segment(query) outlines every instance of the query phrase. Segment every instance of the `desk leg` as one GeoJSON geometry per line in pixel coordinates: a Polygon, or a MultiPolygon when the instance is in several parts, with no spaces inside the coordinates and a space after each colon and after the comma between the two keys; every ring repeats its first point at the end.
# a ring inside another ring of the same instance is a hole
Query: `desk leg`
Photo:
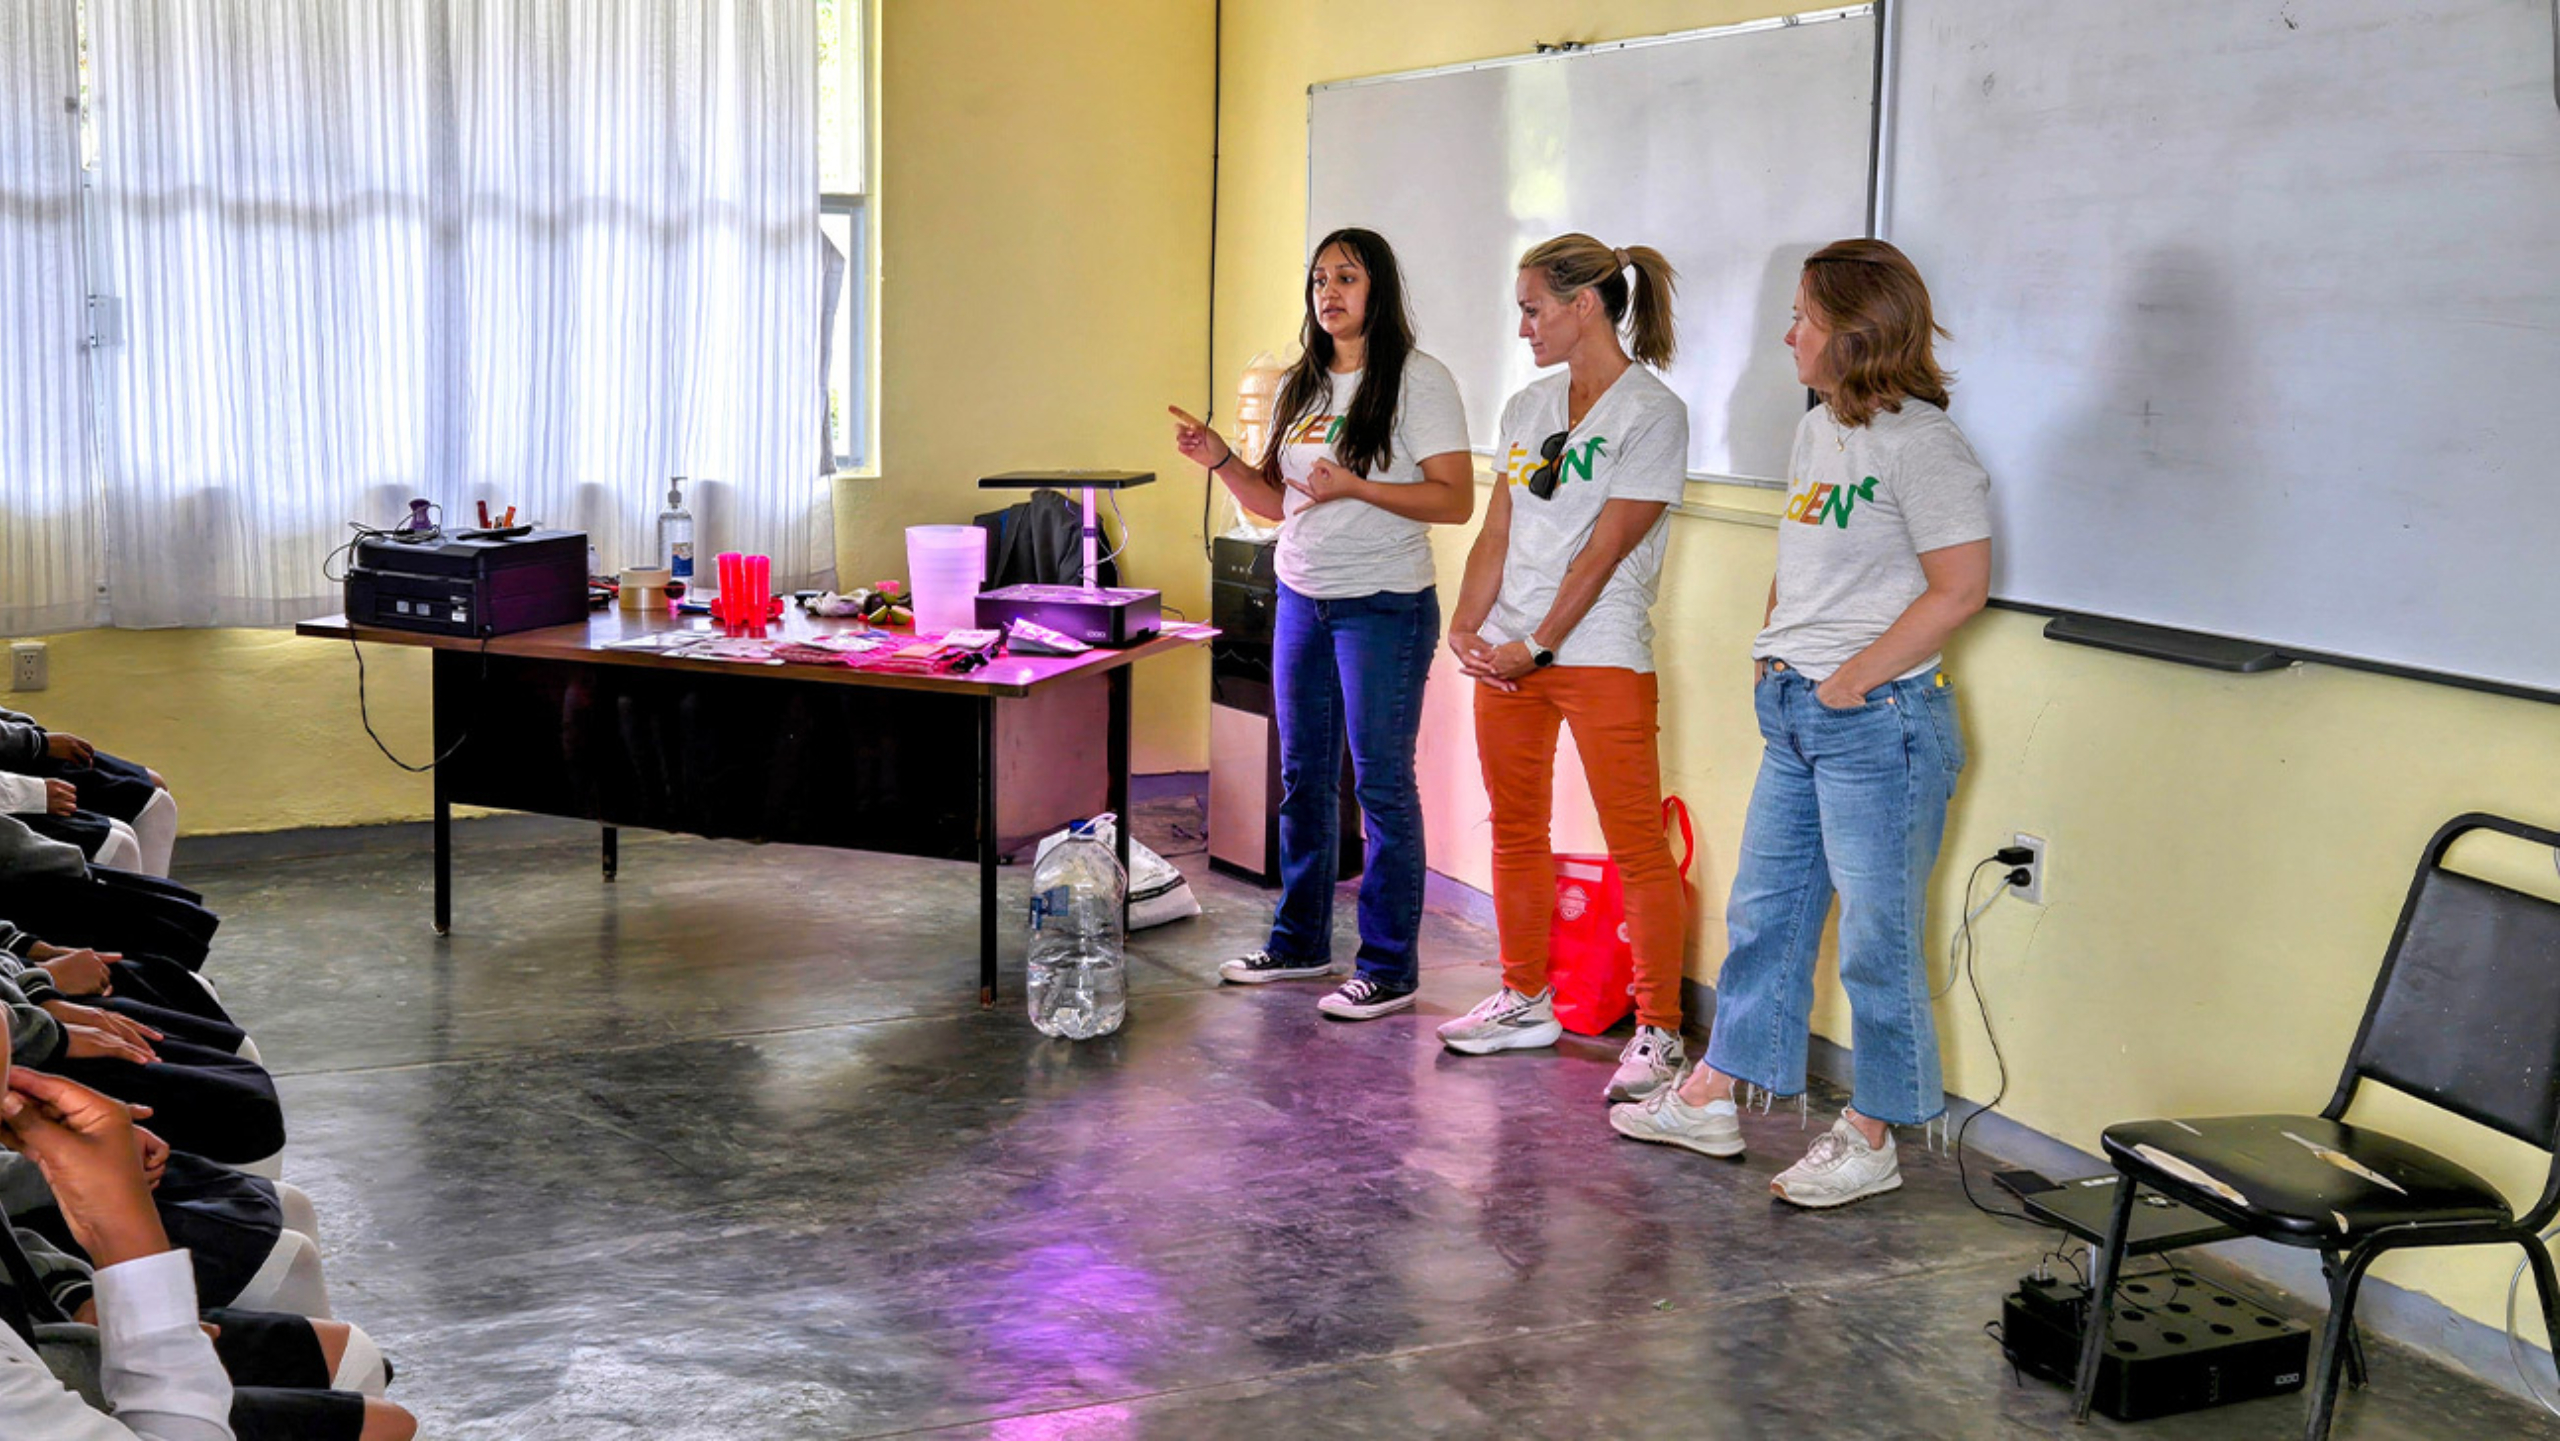
{"type": "Polygon", "coordinates": [[[993,1007],[996,998],[997,976],[998,847],[997,822],[997,698],[989,694],[979,706],[978,768],[979,776],[978,855],[980,874],[980,974],[982,1007],[993,1007]]]}
{"type": "Polygon", "coordinates": [[[438,935],[449,935],[451,916],[451,812],[443,769],[439,765],[433,772],[433,928],[438,935]]]}
{"type": "Polygon", "coordinates": [[[618,828],[606,824],[601,829],[602,877],[606,883],[615,882],[618,874],[618,828]]]}
{"type": "MultiPolygon", "coordinates": [[[[1132,667],[1123,665],[1108,672],[1108,729],[1106,760],[1108,775],[1107,806],[1117,818],[1116,839],[1117,858],[1125,880],[1129,876],[1135,823],[1130,800],[1131,771],[1132,667]]],[[[1124,927],[1127,920],[1127,892],[1124,887],[1124,927]]]]}

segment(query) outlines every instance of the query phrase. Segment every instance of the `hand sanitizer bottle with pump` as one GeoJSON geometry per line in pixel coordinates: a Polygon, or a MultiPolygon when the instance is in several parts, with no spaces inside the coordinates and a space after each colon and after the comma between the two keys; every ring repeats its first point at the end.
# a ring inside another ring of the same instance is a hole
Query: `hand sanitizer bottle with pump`
{"type": "Polygon", "coordinates": [[[685,505],[682,494],[683,476],[675,476],[672,481],[665,509],[660,512],[657,522],[659,556],[674,578],[691,585],[694,572],[693,518],[685,505]]]}

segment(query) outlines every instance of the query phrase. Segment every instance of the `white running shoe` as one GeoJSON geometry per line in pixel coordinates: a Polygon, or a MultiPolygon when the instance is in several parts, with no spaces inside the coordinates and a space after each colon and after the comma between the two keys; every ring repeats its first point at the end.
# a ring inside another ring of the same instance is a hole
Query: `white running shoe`
{"type": "Polygon", "coordinates": [[[1678,1146],[1712,1157],[1735,1158],[1746,1149],[1735,1102],[1728,1096],[1695,1107],[1680,1098],[1676,1082],[1663,1085],[1642,1102],[1610,1106],[1609,1117],[1613,1130],[1632,1139],[1678,1146]]]}
{"type": "Polygon", "coordinates": [[[1901,1188],[1896,1142],[1889,1127],[1880,1146],[1871,1148],[1845,1111],[1829,1131],[1816,1138],[1802,1159],[1772,1180],[1771,1190],[1780,1198],[1800,1207],[1819,1209],[1836,1207],[1901,1188]]]}
{"type": "Polygon", "coordinates": [[[1533,997],[1523,995],[1505,985],[1461,1017],[1445,1022],[1436,1029],[1445,1046],[1462,1054],[1481,1055],[1503,1050],[1552,1046],[1560,1037],[1563,1030],[1553,1014],[1552,987],[1533,997]]]}
{"type": "Polygon", "coordinates": [[[1641,1024],[1621,1055],[1619,1065],[1605,1092],[1604,1099],[1613,1102],[1641,1102],[1675,1081],[1685,1063],[1685,1045],[1677,1034],[1660,1027],[1641,1024]]]}

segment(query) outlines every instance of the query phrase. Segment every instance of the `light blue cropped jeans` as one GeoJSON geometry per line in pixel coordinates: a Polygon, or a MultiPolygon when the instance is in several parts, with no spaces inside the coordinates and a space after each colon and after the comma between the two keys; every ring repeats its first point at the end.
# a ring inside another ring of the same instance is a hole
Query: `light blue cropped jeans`
{"type": "Polygon", "coordinates": [[[1924,1124],[1944,1111],[1943,1081],[1923,951],[1925,904],[1952,790],[1966,759],[1951,688],[1935,673],[1893,682],[1869,693],[1863,706],[1833,711],[1815,697],[1815,683],[1793,669],[1774,669],[1758,683],[1754,700],[1765,751],[1752,796],[1728,912],[1729,948],[1719,977],[1707,1062],[1714,1070],[1780,1095],[1800,1094],[1805,1086],[1816,955],[1834,893],[1842,901],[1839,969],[1852,1009],[1853,1106],[1861,1115],[1890,1124],[1924,1124]]]}

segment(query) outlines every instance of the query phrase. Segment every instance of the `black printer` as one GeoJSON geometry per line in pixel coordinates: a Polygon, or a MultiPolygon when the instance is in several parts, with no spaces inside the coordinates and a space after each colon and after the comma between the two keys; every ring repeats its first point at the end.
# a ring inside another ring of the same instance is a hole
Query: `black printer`
{"type": "Polygon", "coordinates": [[[537,530],[511,539],[445,539],[406,542],[386,533],[358,540],[345,580],[345,608],[350,623],[479,638],[583,621],[588,614],[587,537],[581,532],[537,530]]]}

